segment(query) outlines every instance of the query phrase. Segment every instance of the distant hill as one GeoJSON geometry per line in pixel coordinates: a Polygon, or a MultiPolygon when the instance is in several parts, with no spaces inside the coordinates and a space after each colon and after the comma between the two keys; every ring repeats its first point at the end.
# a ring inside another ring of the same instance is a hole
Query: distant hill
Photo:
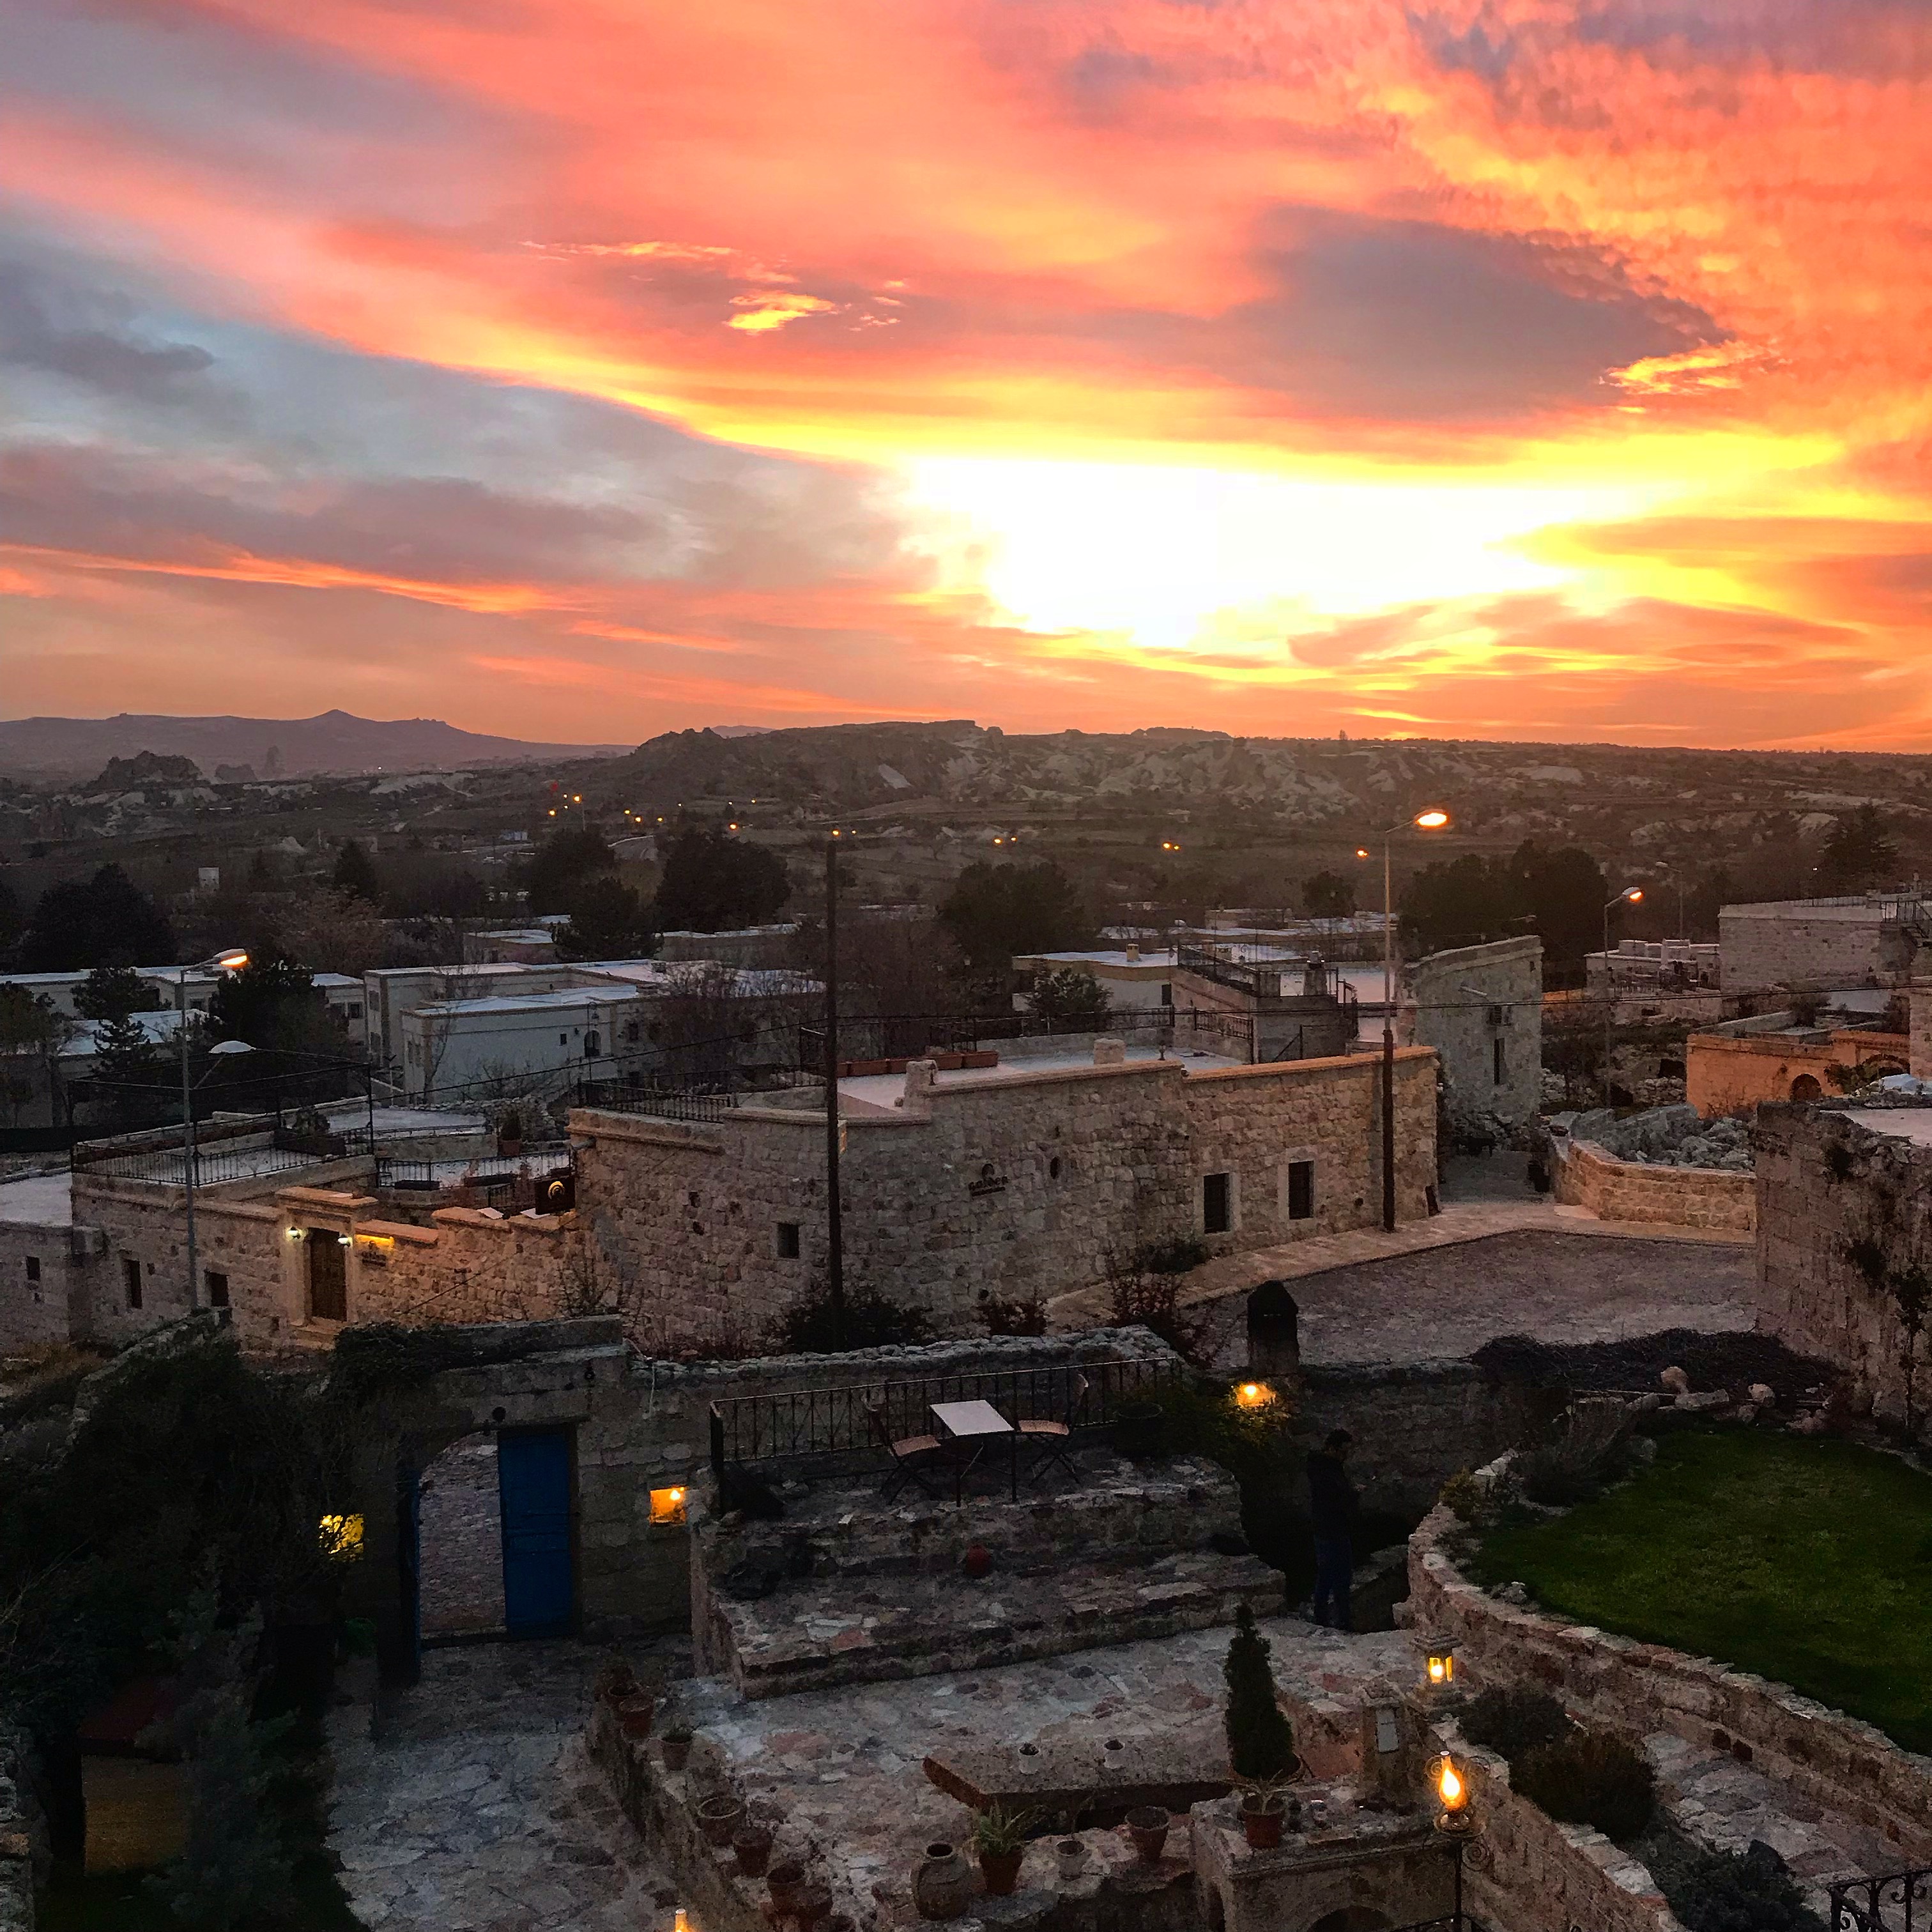
{"type": "Polygon", "coordinates": [[[88,778],[115,760],[131,759],[144,752],[192,760],[206,772],[225,765],[250,767],[257,778],[310,774],[454,770],[483,764],[616,756],[632,750],[630,746],[545,744],[473,734],[434,719],[372,721],[336,709],[308,719],[285,719],[121,714],[104,719],[36,718],[0,722],[0,773],[43,778],[88,778]]]}
{"type": "Polygon", "coordinates": [[[202,774],[194,760],[186,757],[163,755],[145,750],[134,758],[112,758],[92,784],[94,791],[125,791],[152,784],[163,786],[194,786],[202,783],[202,774]]]}

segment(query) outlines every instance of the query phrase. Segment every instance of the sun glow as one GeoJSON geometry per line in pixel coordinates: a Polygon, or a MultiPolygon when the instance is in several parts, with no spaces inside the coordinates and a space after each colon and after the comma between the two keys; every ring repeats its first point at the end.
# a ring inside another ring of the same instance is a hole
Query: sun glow
{"type": "Polygon", "coordinates": [[[1114,632],[1143,646],[1174,651],[1276,646],[1282,633],[1312,621],[1361,615],[1402,604],[1581,586],[1588,571],[1528,554],[1524,540],[1552,526],[1637,516],[1669,496],[1666,486],[1640,482],[1550,486],[1304,477],[1124,464],[934,458],[910,465],[914,500],[954,530],[971,532],[948,560],[962,578],[972,576],[1012,620],[1028,629],[1114,632]]]}

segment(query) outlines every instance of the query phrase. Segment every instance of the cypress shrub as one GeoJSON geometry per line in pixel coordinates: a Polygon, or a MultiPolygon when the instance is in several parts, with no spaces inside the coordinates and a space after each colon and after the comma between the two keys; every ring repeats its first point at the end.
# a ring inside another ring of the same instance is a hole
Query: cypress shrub
{"type": "Polygon", "coordinates": [[[1230,1643],[1224,1669],[1227,1692],[1225,1722],[1232,1766],[1238,1778],[1258,1780],[1283,1775],[1292,1769],[1296,1761],[1292,1725],[1278,1706],[1270,1660],[1271,1646],[1258,1632],[1252,1608],[1244,1603],[1238,1610],[1235,1634],[1230,1643]]]}

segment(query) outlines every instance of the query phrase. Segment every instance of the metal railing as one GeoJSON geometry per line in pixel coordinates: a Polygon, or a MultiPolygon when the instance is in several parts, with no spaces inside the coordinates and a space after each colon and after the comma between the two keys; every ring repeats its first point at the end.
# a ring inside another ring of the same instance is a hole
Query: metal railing
{"type": "Polygon", "coordinates": [[[1932,1932],[1932,1866],[1839,1882],[1828,1886],[1832,1932],[1932,1932]]]}
{"type": "Polygon", "coordinates": [[[725,1119],[740,1103],[742,1095],[737,1091],[687,1090],[622,1081],[580,1082],[575,1090],[574,1104],[582,1107],[687,1122],[714,1122],[725,1119]]]}
{"type": "Polygon", "coordinates": [[[534,1146],[517,1156],[496,1156],[468,1161],[400,1159],[381,1153],[376,1157],[376,1186],[383,1188],[428,1188],[466,1184],[487,1187],[526,1178],[535,1183],[572,1164],[571,1148],[567,1142],[534,1146]]]}
{"type": "Polygon", "coordinates": [[[868,1406],[880,1408],[886,1434],[893,1439],[930,1431],[929,1407],[935,1402],[984,1400],[1013,1424],[1028,1420],[1066,1420],[1076,1428],[1100,1427],[1116,1420],[1130,1403],[1159,1400],[1163,1392],[1185,1382],[1186,1364],[1173,1360],[1109,1358],[1029,1369],[986,1371],[720,1398],[710,1405],[711,1466],[720,1474],[728,1466],[871,1450],[879,1446],[868,1406]]]}
{"type": "MultiPolygon", "coordinates": [[[[267,1124],[210,1136],[198,1129],[194,1160],[195,1185],[199,1188],[231,1180],[274,1176],[339,1160],[368,1156],[374,1148],[367,1127],[351,1127],[319,1136],[303,1135],[267,1124]],[[236,1145],[240,1140],[254,1141],[254,1145],[236,1145]]],[[[163,1184],[184,1185],[186,1179],[186,1151],[178,1128],[165,1140],[134,1146],[110,1141],[76,1144],[70,1156],[74,1172],[107,1178],[148,1180],[163,1184]]]]}

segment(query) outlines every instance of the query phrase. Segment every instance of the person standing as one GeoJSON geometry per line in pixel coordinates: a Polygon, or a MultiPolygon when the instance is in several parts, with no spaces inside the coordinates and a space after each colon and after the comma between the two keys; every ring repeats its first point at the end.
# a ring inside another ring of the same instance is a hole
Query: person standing
{"type": "Polygon", "coordinates": [[[1357,1494],[1345,1468],[1353,1441],[1348,1431],[1337,1428],[1328,1435],[1322,1449],[1310,1454],[1307,1466],[1316,1563],[1312,1616],[1315,1623],[1346,1630],[1351,1628],[1354,1533],[1359,1508],[1357,1494]]]}

